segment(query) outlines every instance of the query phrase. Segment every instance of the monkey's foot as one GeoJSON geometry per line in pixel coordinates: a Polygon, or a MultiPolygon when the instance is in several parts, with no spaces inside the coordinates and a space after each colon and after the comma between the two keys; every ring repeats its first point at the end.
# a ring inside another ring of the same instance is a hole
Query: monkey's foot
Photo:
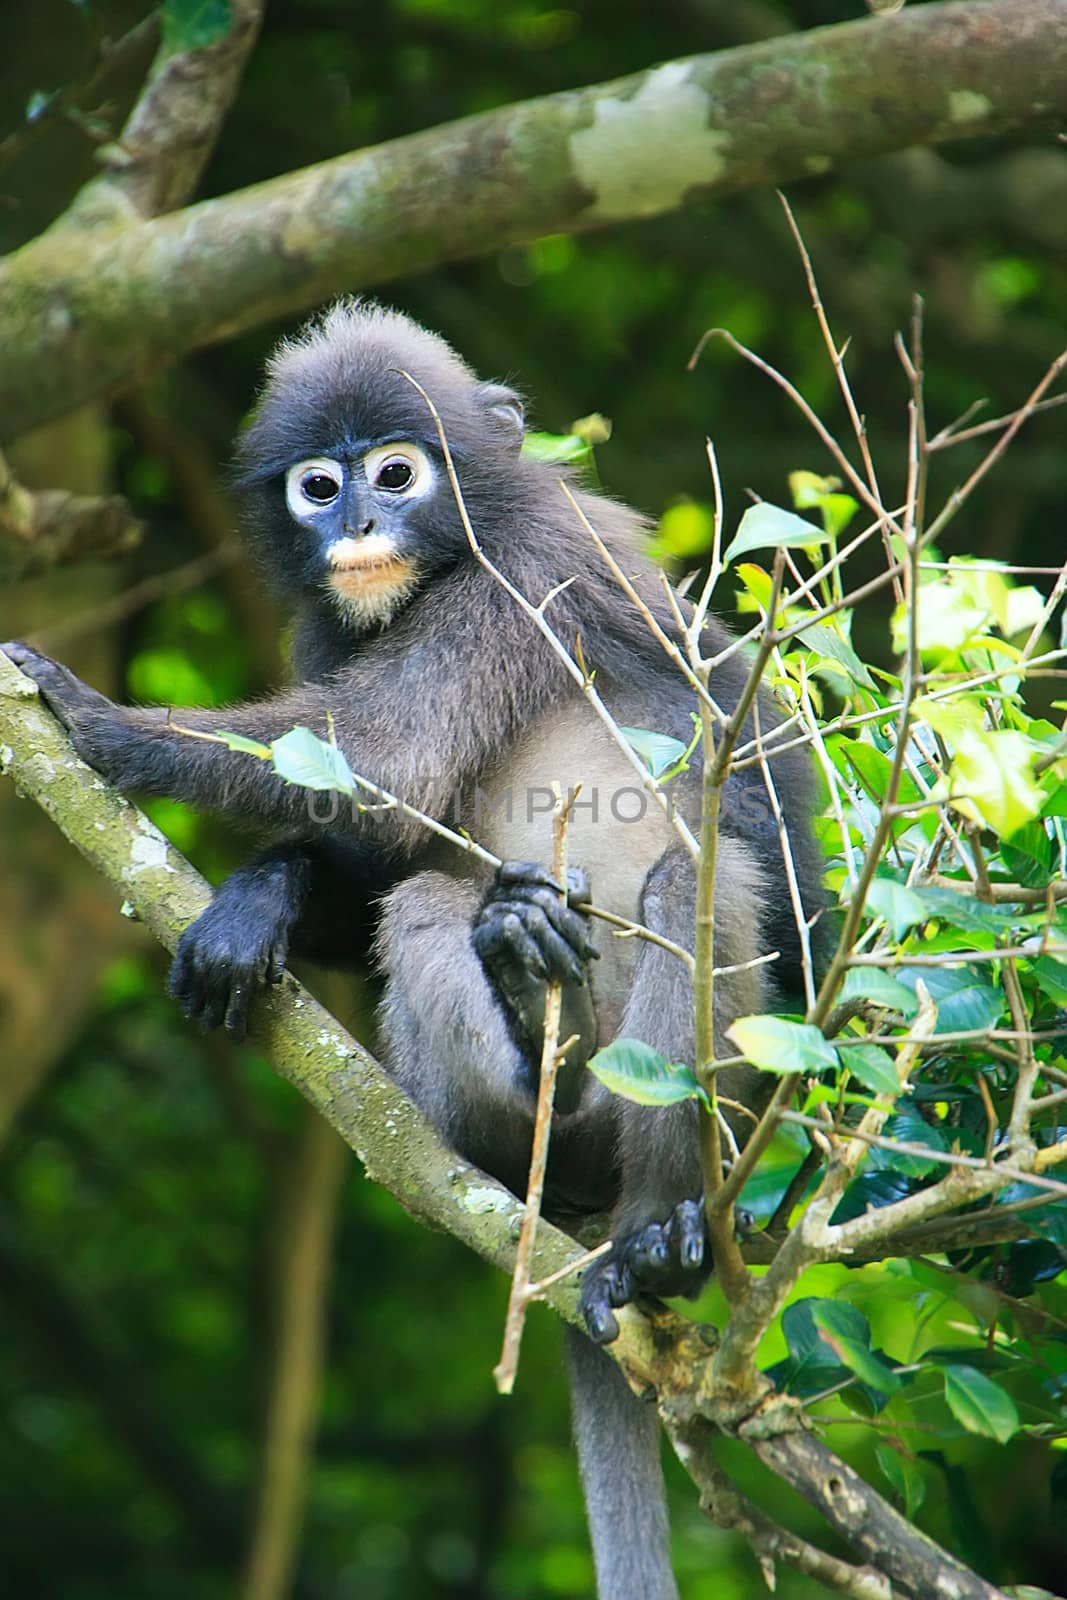
{"type": "Polygon", "coordinates": [[[280,904],[276,888],[267,877],[257,883],[238,873],[224,884],[206,910],[182,933],[168,980],[168,990],[186,1017],[206,1032],[222,1025],[236,1041],[245,1037],[254,1000],[265,985],[280,982],[287,959],[292,920],[287,904],[280,904]]]}
{"type": "Polygon", "coordinates": [[[507,987],[519,976],[543,982],[551,978],[577,987],[585,981],[588,962],[600,955],[587,936],[587,920],[575,907],[589,900],[588,878],[579,868],[567,873],[567,900],[564,904],[550,872],[534,862],[502,863],[491,891],[475,921],[472,936],[477,955],[496,982],[507,987]]]}
{"type": "Polygon", "coordinates": [[[580,1306],[590,1338],[597,1344],[611,1343],[619,1331],[614,1311],[644,1294],[661,1298],[679,1295],[692,1297],[699,1293],[712,1267],[701,1202],[686,1200],[677,1205],[664,1223],[651,1223],[615,1239],[611,1252],[591,1264],[582,1275],[580,1306]]]}

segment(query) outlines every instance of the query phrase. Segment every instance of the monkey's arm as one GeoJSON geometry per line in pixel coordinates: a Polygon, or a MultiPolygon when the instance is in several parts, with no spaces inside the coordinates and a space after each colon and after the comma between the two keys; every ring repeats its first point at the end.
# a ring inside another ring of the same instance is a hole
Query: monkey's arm
{"type": "MultiPolygon", "coordinates": [[[[494,741],[503,742],[499,715],[478,705],[477,674],[460,671],[427,680],[425,663],[382,646],[373,658],[354,660],[331,679],[303,685],[261,701],[225,708],[135,708],[118,705],[82,682],[70,670],[23,643],[2,646],[9,658],[36,682],[49,707],[68,730],[80,757],[120,789],[166,796],[280,829],[315,829],[317,814],[309,791],[280,779],[269,764],[220,742],[187,736],[223,730],[267,745],[300,724],[326,739],[332,729],[353,770],[412,802],[443,810],[494,741]]],[[[365,813],[347,805],[327,819],[405,849],[421,841],[420,825],[394,809],[377,808],[365,813]]]]}

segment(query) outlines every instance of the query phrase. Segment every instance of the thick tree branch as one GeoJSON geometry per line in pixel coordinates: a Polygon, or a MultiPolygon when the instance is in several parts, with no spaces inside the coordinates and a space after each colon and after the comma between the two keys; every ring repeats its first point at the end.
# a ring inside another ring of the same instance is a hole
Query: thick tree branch
{"type": "Polygon", "coordinates": [[[837,163],[908,147],[985,136],[1019,126],[1054,125],[1067,114],[1067,39],[1063,0],[949,0],[878,17],[659,66],[623,80],[511,106],[335,159],[153,222],[83,232],[63,228],[23,248],[0,273],[0,437],[6,437],[132,379],[171,357],[355,287],[365,288],[446,260],[470,257],[549,231],[586,229],[664,213],[688,203],[827,171],[837,163]]]}

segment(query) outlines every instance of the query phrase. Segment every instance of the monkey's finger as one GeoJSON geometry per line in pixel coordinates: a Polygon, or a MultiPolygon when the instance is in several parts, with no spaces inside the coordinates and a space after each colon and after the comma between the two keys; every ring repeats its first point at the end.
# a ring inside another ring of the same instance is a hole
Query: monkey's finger
{"type": "Polygon", "coordinates": [[[90,690],[68,669],[27,645],[14,642],[0,647],[16,666],[36,683],[42,696],[59,721],[66,727],[70,727],[72,706],[96,692],[90,690]]]}
{"type": "Polygon", "coordinates": [[[197,959],[196,947],[183,936],[178,946],[167,980],[167,992],[177,1003],[186,1020],[194,1022],[198,1021],[206,999],[205,987],[206,977],[197,959]]]}
{"type": "Polygon", "coordinates": [[[276,940],[270,951],[266,966],[265,981],[271,985],[277,985],[282,981],[288,958],[288,938],[276,940]]]}
{"type": "Polygon", "coordinates": [[[591,891],[588,875],[582,867],[570,867],[567,872],[567,903],[573,906],[578,906],[587,903],[591,900],[591,891]]]}
{"type": "Polygon", "coordinates": [[[525,972],[542,981],[547,980],[549,971],[538,945],[528,934],[522,917],[517,910],[508,909],[498,916],[501,908],[493,907],[494,915],[479,923],[472,932],[472,942],[480,958],[486,965],[494,966],[502,962],[520,966],[525,972]]]}
{"type": "Polygon", "coordinates": [[[201,1032],[206,1034],[222,1026],[227,1017],[230,1001],[231,987],[228,981],[219,982],[206,983],[196,1019],[201,1032]]]}
{"type": "Polygon", "coordinates": [[[706,1244],[706,1230],[702,1204],[696,1201],[683,1201],[675,1210],[669,1224],[672,1250],[681,1268],[686,1271],[699,1271],[704,1263],[706,1244]]]}
{"type": "Polygon", "coordinates": [[[527,861],[502,862],[496,873],[496,883],[503,888],[522,887],[537,887],[551,889],[558,897],[561,893],[561,886],[554,878],[549,870],[540,863],[527,861]]]}
{"type": "MultiPolygon", "coordinates": [[[[536,908],[548,921],[557,934],[566,942],[581,960],[598,959],[600,953],[588,937],[587,924],[584,915],[563,902],[554,892],[540,887],[517,887],[511,891],[512,897],[511,904],[517,903],[536,908]]],[[[487,909],[496,902],[489,900],[487,909]]]]}
{"type": "Polygon", "coordinates": [[[654,1223],[648,1225],[627,1242],[626,1249],[627,1259],[636,1278],[654,1292],[657,1280],[670,1268],[670,1238],[667,1225],[654,1223]]]}
{"type": "MultiPolygon", "coordinates": [[[[582,962],[568,938],[557,928],[555,919],[542,904],[523,902],[522,909],[518,914],[527,935],[536,945],[549,974],[573,985],[579,985],[584,981],[585,973],[582,962]]],[[[564,909],[557,905],[557,910],[564,909]]]]}
{"type": "Polygon", "coordinates": [[[631,1273],[623,1260],[614,1254],[596,1263],[583,1274],[580,1307],[591,1339],[598,1344],[610,1343],[619,1333],[618,1323],[612,1309],[627,1304],[633,1297],[634,1287],[631,1273]]]}
{"type": "Polygon", "coordinates": [[[227,1034],[236,1042],[243,1041],[248,1031],[250,1011],[255,991],[251,985],[235,983],[230,990],[223,1021],[223,1025],[227,1034]]]}

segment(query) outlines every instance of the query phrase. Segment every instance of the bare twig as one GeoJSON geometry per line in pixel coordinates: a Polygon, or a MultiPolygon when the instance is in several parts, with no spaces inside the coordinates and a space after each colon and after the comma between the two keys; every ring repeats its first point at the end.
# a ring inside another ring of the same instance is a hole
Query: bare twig
{"type": "MultiPolygon", "coordinates": [[[[511,1394],[515,1380],[526,1311],[538,1292],[531,1279],[530,1266],[540,1213],[547,1166],[556,1079],[570,1041],[560,1046],[559,1035],[563,991],[559,980],[551,977],[546,984],[543,1040],[527,1191],[508,1305],[501,1356],[493,1374],[499,1393],[511,1394]]],[[[565,801],[557,783],[553,785],[555,800],[553,815],[553,875],[565,902],[567,875],[567,830],[577,791],[565,801]]]]}

